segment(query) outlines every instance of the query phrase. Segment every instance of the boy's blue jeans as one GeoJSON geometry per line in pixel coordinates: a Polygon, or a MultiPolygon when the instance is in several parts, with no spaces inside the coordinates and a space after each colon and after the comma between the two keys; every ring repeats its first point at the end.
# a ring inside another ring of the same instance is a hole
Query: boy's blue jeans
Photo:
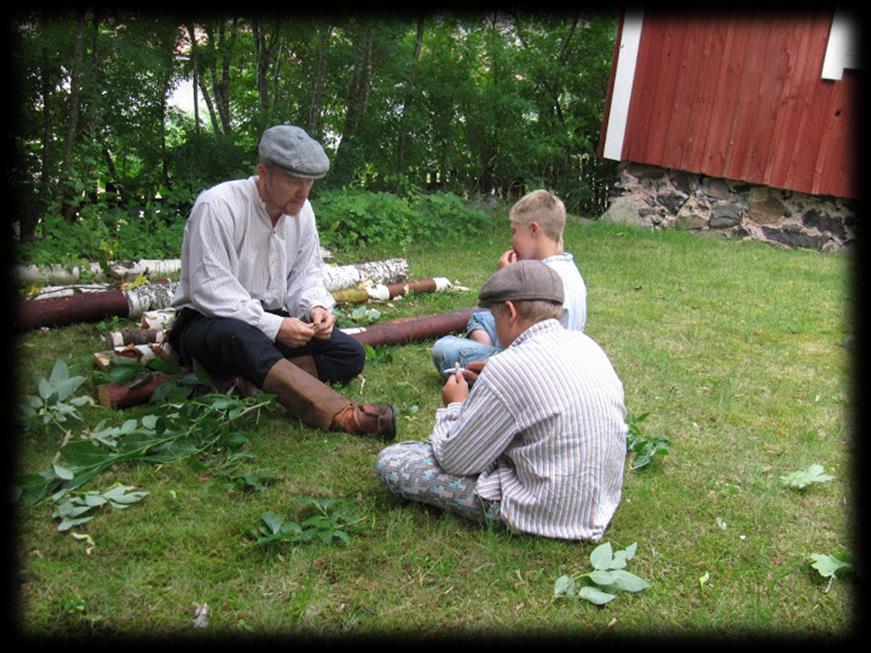
{"type": "Polygon", "coordinates": [[[431,352],[433,363],[445,379],[452,373],[443,371],[454,367],[458,362],[462,367],[472,361],[486,359],[504,350],[499,344],[495,328],[495,321],[490,311],[479,311],[473,313],[466,327],[466,337],[459,337],[451,335],[445,336],[436,341],[431,352]],[[489,336],[494,345],[488,345],[477,342],[468,338],[468,334],[475,329],[484,330],[489,336]]]}

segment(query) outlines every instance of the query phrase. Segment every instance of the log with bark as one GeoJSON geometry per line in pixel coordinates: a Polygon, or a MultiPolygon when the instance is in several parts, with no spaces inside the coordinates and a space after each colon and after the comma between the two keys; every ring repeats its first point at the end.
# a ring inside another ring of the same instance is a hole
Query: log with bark
{"type": "Polygon", "coordinates": [[[384,284],[404,281],[408,278],[409,268],[407,260],[403,258],[395,258],[381,261],[374,261],[341,266],[329,265],[324,266],[324,285],[327,290],[332,293],[336,291],[355,287],[359,284],[368,281],[374,284],[384,284]]]}
{"type": "Polygon", "coordinates": [[[146,311],[163,308],[171,304],[177,282],[166,281],[142,285],[126,291],[118,289],[70,296],[53,299],[19,301],[16,309],[15,326],[20,332],[45,326],[60,326],[78,322],[98,321],[111,316],[138,318],[146,311]]]}

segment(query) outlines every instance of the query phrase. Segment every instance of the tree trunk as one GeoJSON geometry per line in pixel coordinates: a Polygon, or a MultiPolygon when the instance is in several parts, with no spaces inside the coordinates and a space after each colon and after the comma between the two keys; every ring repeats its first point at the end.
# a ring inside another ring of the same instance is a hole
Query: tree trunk
{"type": "Polygon", "coordinates": [[[74,208],[68,203],[72,198],[66,184],[73,151],[77,137],[80,107],[81,72],[84,65],[84,45],[85,15],[83,10],[77,10],[73,59],[71,66],[69,105],[69,118],[59,178],[58,195],[64,217],[71,221],[75,218],[74,208]]]}
{"type": "Polygon", "coordinates": [[[307,125],[307,131],[313,138],[320,139],[320,119],[321,107],[323,99],[323,89],[326,76],[327,64],[327,56],[329,45],[329,41],[333,28],[331,25],[327,25],[325,29],[321,32],[317,63],[316,73],[313,85],[312,95],[307,125]]]}
{"type": "MultiPolygon", "coordinates": [[[[213,131],[217,136],[222,133],[220,129],[211,95],[205,83],[205,65],[202,60],[196,38],[195,28],[193,23],[189,23],[187,26],[191,39],[191,53],[192,63],[194,67],[194,80],[195,88],[199,88],[203,95],[203,98],[206,103],[213,131]]],[[[199,106],[195,94],[195,106],[199,106]]],[[[197,113],[197,126],[199,123],[199,118],[197,113]]]]}
{"type": "Polygon", "coordinates": [[[335,156],[336,163],[334,176],[337,184],[343,184],[349,182],[353,177],[355,167],[354,154],[355,133],[365,114],[371,84],[372,72],[372,55],[374,39],[374,26],[370,21],[358,29],[355,44],[357,48],[357,55],[349,88],[346,115],[340,143],[335,156]]]}
{"type": "Polygon", "coordinates": [[[416,39],[413,54],[411,72],[403,103],[402,116],[402,121],[403,125],[400,132],[400,138],[398,148],[398,169],[401,174],[404,169],[405,164],[407,141],[408,136],[407,115],[412,105],[413,101],[416,79],[416,72],[423,38],[425,17],[422,15],[418,18],[416,39]]]}

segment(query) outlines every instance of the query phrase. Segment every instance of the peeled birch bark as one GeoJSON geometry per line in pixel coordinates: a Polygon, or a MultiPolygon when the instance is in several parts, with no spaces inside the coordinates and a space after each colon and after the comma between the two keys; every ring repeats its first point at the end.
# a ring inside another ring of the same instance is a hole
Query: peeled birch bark
{"type": "MultiPolygon", "coordinates": [[[[138,259],[140,260],[114,261],[108,263],[108,270],[104,270],[98,262],[90,263],[85,269],[94,279],[101,280],[106,279],[125,280],[137,277],[141,275],[150,276],[161,276],[165,277],[179,272],[181,268],[180,259],[167,259],[163,260],[149,259],[138,259]]],[[[82,269],[79,265],[69,268],[59,264],[42,266],[31,265],[25,266],[16,266],[16,279],[23,284],[45,283],[68,284],[75,283],[81,279],[82,269]]]]}
{"type": "Polygon", "coordinates": [[[453,287],[448,278],[439,277],[422,279],[401,283],[371,285],[334,291],[332,294],[338,303],[365,303],[371,300],[385,301],[402,295],[433,292],[449,289],[453,287]]]}
{"type": "Polygon", "coordinates": [[[90,283],[88,284],[72,284],[56,286],[43,286],[35,296],[29,297],[29,299],[40,300],[71,296],[80,294],[98,292],[105,292],[112,289],[111,285],[104,283],[90,283]]]}
{"type": "Polygon", "coordinates": [[[408,261],[403,258],[396,258],[382,261],[376,261],[340,266],[328,265],[324,266],[324,286],[330,292],[352,288],[363,282],[369,281],[373,284],[382,284],[399,282],[407,279],[409,271],[408,261]]]}

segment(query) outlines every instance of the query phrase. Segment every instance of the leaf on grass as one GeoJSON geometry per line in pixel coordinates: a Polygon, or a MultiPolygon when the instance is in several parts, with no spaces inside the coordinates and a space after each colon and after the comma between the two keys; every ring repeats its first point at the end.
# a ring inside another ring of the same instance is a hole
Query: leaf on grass
{"type": "Polygon", "coordinates": [[[817,570],[821,576],[828,578],[836,577],[836,573],[842,570],[849,573],[854,571],[854,566],[852,561],[848,552],[843,552],[833,555],[828,555],[816,553],[810,555],[814,562],[810,565],[817,570]]]}
{"type": "Polygon", "coordinates": [[[590,559],[591,563],[595,569],[606,570],[609,568],[613,557],[612,547],[609,541],[593,549],[590,555],[590,559]]]}
{"type": "Polygon", "coordinates": [[[608,589],[617,589],[630,592],[638,592],[650,587],[650,583],[634,574],[622,569],[617,569],[610,572],[614,578],[614,582],[613,587],[608,589]]]}
{"type": "Polygon", "coordinates": [[[56,463],[53,466],[54,473],[58,476],[57,477],[63,480],[72,480],[74,477],[74,472],[69,468],[56,463]]]}
{"type": "Polygon", "coordinates": [[[616,595],[607,593],[593,587],[586,586],[581,588],[578,596],[597,605],[603,605],[608,603],[614,599],[616,595]]]}
{"type": "Polygon", "coordinates": [[[830,481],[835,478],[830,475],[824,474],[824,468],[818,464],[812,464],[805,470],[800,470],[784,476],[780,477],[781,481],[786,485],[793,488],[802,489],[814,483],[820,483],[830,481]]]}
{"type": "Polygon", "coordinates": [[[612,572],[598,569],[589,574],[589,578],[598,585],[603,585],[608,586],[613,585],[616,581],[616,576],[612,572]]]}
{"type": "Polygon", "coordinates": [[[704,586],[707,582],[709,580],[710,576],[709,572],[706,571],[703,575],[699,577],[698,582],[699,582],[700,588],[704,588],[704,586]]]}
{"type": "Polygon", "coordinates": [[[555,581],[553,597],[565,596],[572,597],[576,595],[576,586],[575,581],[570,575],[563,575],[555,581]]]}
{"type": "Polygon", "coordinates": [[[261,518],[268,528],[271,533],[276,534],[280,531],[283,519],[275,513],[267,511],[261,514],[261,518]]]}
{"type": "Polygon", "coordinates": [[[637,549],[637,543],[633,543],[624,549],[618,551],[613,554],[613,558],[609,566],[610,569],[621,569],[626,566],[626,562],[634,557],[637,549]]]}

